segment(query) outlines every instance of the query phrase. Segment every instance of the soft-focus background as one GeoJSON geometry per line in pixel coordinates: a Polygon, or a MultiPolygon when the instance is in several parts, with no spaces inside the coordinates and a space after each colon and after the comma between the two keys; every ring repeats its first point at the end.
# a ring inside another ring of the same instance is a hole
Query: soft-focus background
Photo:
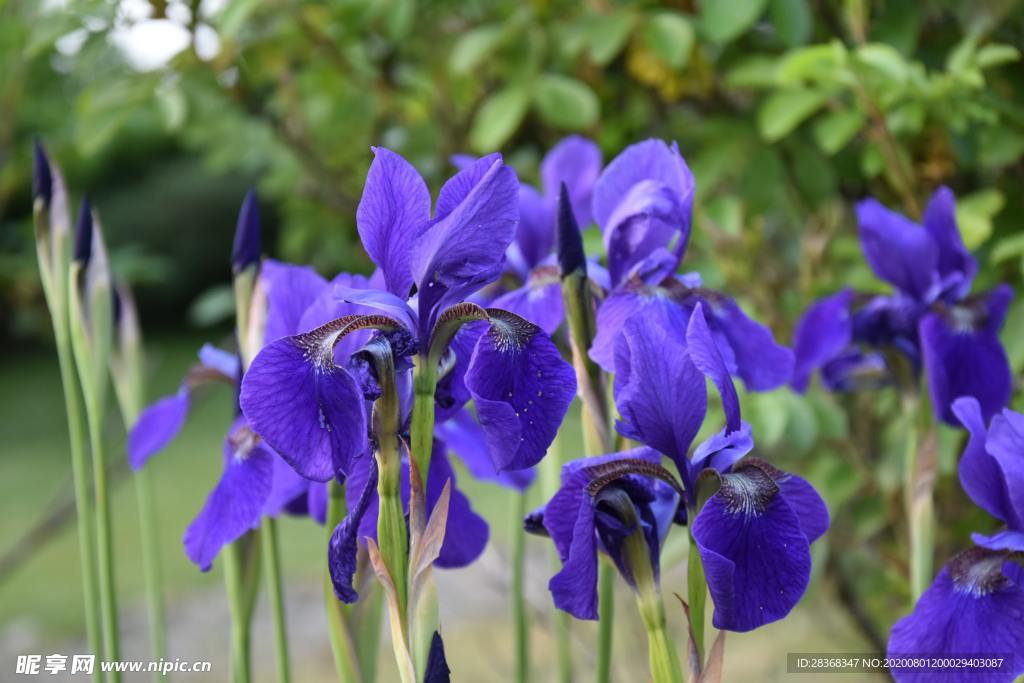
{"type": "MultiPolygon", "coordinates": [[[[628,143],[653,135],[676,140],[698,179],[694,231],[685,266],[738,297],[785,342],[806,303],[841,286],[878,289],[860,254],[850,205],[868,193],[913,215],[939,183],[956,190],[961,231],[982,264],[978,288],[1006,280],[1020,289],[1024,264],[1024,92],[1024,5],[1012,0],[947,1],[681,0],[677,2],[418,0],[132,0],[128,1],[0,0],[0,679],[10,678],[16,654],[82,651],[80,586],[68,502],[70,486],[64,418],[47,317],[37,278],[30,215],[31,141],[38,135],[63,167],[74,199],[86,191],[102,216],[115,270],[136,288],[147,339],[151,398],[173,391],[203,339],[226,339],[231,308],[228,260],[235,213],[247,186],[260,189],[271,256],[315,264],[324,274],[370,267],[355,238],[354,213],[373,144],[392,147],[417,164],[435,188],[450,171],[449,155],[503,150],[525,180],[534,180],[543,151],[572,131],[596,138],[608,160],[628,143]]],[[[901,453],[896,397],[884,391],[857,399],[782,390],[743,398],[763,456],[812,479],[830,503],[834,528],[816,548],[813,586],[788,620],[726,640],[726,680],[785,679],[785,652],[879,651],[892,622],[908,609],[899,493],[901,453]]],[[[218,568],[204,576],[185,560],[179,536],[217,477],[220,445],[233,397],[211,394],[175,444],[156,459],[162,549],[170,603],[171,657],[214,660],[210,681],[225,680],[228,625],[218,568]]],[[[492,527],[493,542],[480,563],[439,577],[448,654],[457,680],[502,680],[511,674],[512,652],[505,603],[511,496],[462,476],[492,527]]],[[[320,599],[324,531],[305,518],[283,522],[289,617],[297,681],[329,680],[332,671],[320,599]]],[[[945,427],[939,432],[938,562],[967,544],[969,530],[989,531],[993,523],[966,501],[952,473],[963,437],[945,427]]],[[[134,494],[122,484],[116,498],[116,536],[128,656],[147,658],[134,494]]],[[[536,679],[547,680],[553,671],[546,582],[550,572],[545,541],[529,539],[536,679]]],[[[615,664],[617,681],[643,679],[643,632],[623,589],[615,664]]],[[[683,619],[670,594],[684,591],[681,548],[669,548],[663,583],[680,647],[683,619]]],[[[1018,378],[1024,361],[1024,298],[1018,298],[1003,334],[1018,378]]],[[[589,677],[595,628],[581,623],[573,630],[580,680],[589,677]]],[[[269,624],[262,604],[255,637],[261,680],[271,680],[269,624]]],[[[122,458],[123,426],[110,421],[115,457],[122,458]]],[[[385,646],[381,677],[396,677],[385,646]]],[[[571,437],[560,456],[577,456],[571,437]]]]}

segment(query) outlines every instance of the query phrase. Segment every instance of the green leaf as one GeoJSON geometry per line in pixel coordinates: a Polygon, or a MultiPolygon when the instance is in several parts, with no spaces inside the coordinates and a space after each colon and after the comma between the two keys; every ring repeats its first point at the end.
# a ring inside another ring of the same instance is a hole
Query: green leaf
{"type": "Polygon", "coordinates": [[[231,0],[221,11],[217,17],[216,25],[222,38],[235,38],[250,14],[260,5],[259,0],[231,0]]]}
{"type": "Polygon", "coordinates": [[[449,59],[449,69],[455,74],[465,74],[470,72],[479,64],[489,57],[499,46],[504,35],[501,26],[481,26],[468,31],[459,38],[452,49],[449,59]]]}
{"type": "Polygon", "coordinates": [[[788,89],[775,92],[762,104],[757,113],[758,132],[766,142],[774,142],[784,137],[794,130],[797,126],[817,111],[828,100],[828,95],[820,91],[805,89],[788,89]]]}
{"type": "Polygon", "coordinates": [[[1016,257],[1024,257],[1024,233],[1006,237],[998,241],[995,245],[992,250],[990,259],[993,264],[998,264],[1016,257]]]}
{"type": "Polygon", "coordinates": [[[609,63],[620,53],[635,25],[636,17],[631,11],[618,11],[607,14],[594,14],[581,18],[579,22],[584,33],[591,57],[598,64],[603,66],[609,63]]]}
{"type": "Polygon", "coordinates": [[[813,18],[807,0],[772,0],[770,11],[771,20],[780,39],[789,47],[795,47],[808,43],[813,25],[813,18]]]}
{"type": "Polygon", "coordinates": [[[712,43],[725,44],[732,41],[751,28],[764,11],[768,0],[715,0],[700,3],[699,29],[706,39],[712,43]]]}
{"type": "Polygon", "coordinates": [[[853,137],[860,131],[866,120],[866,114],[858,108],[851,108],[829,112],[818,119],[813,126],[813,135],[819,147],[825,152],[831,155],[835,154],[848,144],[853,137]]]}
{"type": "Polygon", "coordinates": [[[765,89],[773,87],[777,84],[779,67],[779,62],[777,58],[764,55],[753,55],[740,61],[725,74],[724,81],[728,88],[744,88],[765,89]]]}
{"type": "Polygon", "coordinates": [[[972,250],[981,246],[991,235],[993,227],[993,218],[1001,211],[1005,204],[1005,199],[1002,193],[996,189],[987,189],[958,199],[956,209],[956,217],[965,246],[972,250]]]}
{"type": "Polygon", "coordinates": [[[903,56],[891,46],[879,43],[869,43],[859,47],[855,53],[856,59],[861,63],[871,68],[878,74],[888,80],[898,84],[904,83],[909,75],[909,66],[903,56]]]}
{"type": "Polygon", "coordinates": [[[572,130],[585,128],[593,124],[598,118],[600,107],[597,96],[587,84],[564,75],[544,74],[536,81],[533,94],[533,101],[537,112],[545,122],[555,127],[572,130]]]}
{"type": "Polygon", "coordinates": [[[975,57],[975,62],[977,66],[984,69],[1018,61],[1020,58],[1020,53],[1018,49],[1012,45],[1002,44],[991,44],[983,46],[979,49],[975,57]]]}
{"type": "Polygon", "coordinates": [[[777,75],[780,83],[794,85],[807,81],[813,81],[825,83],[841,82],[846,75],[848,56],[845,46],[839,41],[833,41],[827,44],[814,45],[793,50],[786,54],[779,65],[777,75]]]}
{"type": "Polygon", "coordinates": [[[661,12],[648,17],[643,28],[643,37],[645,46],[662,61],[680,70],[688,63],[694,42],[695,32],[691,22],[682,14],[674,12],[661,12]]]}
{"type": "Polygon", "coordinates": [[[469,135],[471,147],[480,153],[488,153],[500,148],[519,126],[525,115],[529,99],[526,88],[519,86],[510,86],[490,96],[481,106],[475,115],[469,135]]]}

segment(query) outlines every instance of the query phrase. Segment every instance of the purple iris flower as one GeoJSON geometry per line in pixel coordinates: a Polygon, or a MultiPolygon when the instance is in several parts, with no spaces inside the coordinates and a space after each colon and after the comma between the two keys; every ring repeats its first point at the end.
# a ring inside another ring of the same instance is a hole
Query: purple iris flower
{"type": "Polygon", "coordinates": [[[754,448],[749,426],[741,420],[738,398],[718,343],[699,302],[684,320],[673,307],[656,307],[625,322],[615,349],[614,397],[621,417],[616,426],[620,434],[643,444],[644,449],[572,462],[564,468],[562,488],[542,512],[528,521],[528,527],[542,526],[555,539],[564,567],[549,583],[556,605],[580,618],[596,618],[596,550],[603,549],[622,567],[613,529],[615,521],[600,513],[602,491],[613,485],[623,489],[641,518],[650,520],[644,529],[654,571],[657,575],[657,550],[670,522],[690,520],[715,605],[714,624],[723,630],[746,631],[784,617],[804,593],[810,577],[810,544],[828,528],[828,510],[808,482],[754,458],[741,459],[754,448]],[[727,426],[690,452],[691,445],[703,423],[707,408],[706,377],[711,379],[721,395],[727,426]],[[721,487],[698,512],[695,507],[698,477],[717,476],[721,487]],[[662,454],[674,461],[682,484],[658,465],[662,454]],[[675,507],[661,507],[674,494],[675,507]]]}
{"type": "MultiPolygon", "coordinates": [[[[350,604],[359,598],[353,584],[357,560],[358,544],[365,543],[366,538],[377,539],[378,498],[377,493],[377,462],[371,454],[357,459],[346,481],[346,500],[349,513],[332,535],[327,558],[337,598],[350,604]]],[[[455,568],[467,566],[478,558],[486,546],[489,536],[489,529],[486,521],[473,510],[467,497],[456,486],[456,477],[447,456],[445,444],[436,439],[425,484],[426,509],[433,509],[446,483],[451,479],[452,487],[448,513],[448,528],[458,531],[446,534],[435,565],[442,568],[455,568]]],[[[400,493],[407,516],[410,496],[409,468],[404,457],[400,493]]]]}
{"type": "Polygon", "coordinates": [[[589,356],[609,373],[614,369],[616,345],[626,322],[634,316],[665,315],[684,327],[694,308],[700,303],[730,373],[741,378],[749,389],[758,391],[776,388],[791,379],[793,352],[777,343],[769,329],[749,318],[732,297],[704,288],[697,274],[675,275],[685,252],[691,228],[694,179],[675,144],[670,146],[659,140],[647,140],[627,148],[604,169],[593,192],[593,215],[603,231],[612,290],[597,312],[597,332],[589,356]]]}
{"type": "MultiPolygon", "coordinates": [[[[463,303],[465,299],[500,276],[518,221],[518,180],[496,153],[475,161],[447,181],[441,189],[431,218],[429,190],[420,175],[405,159],[386,149],[376,148],[356,217],[362,242],[380,270],[385,290],[335,286],[335,297],[346,304],[371,309],[375,313],[330,321],[315,329],[273,340],[257,355],[243,381],[240,405],[256,431],[304,477],[321,481],[350,474],[357,459],[370,452],[363,391],[344,359],[359,347],[340,352],[352,329],[374,329],[388,338],[398,357],[419,356],[419,363],[437,363],[437,411],[442,421],[455,415],[470,398],[497,471],[526,469],[542,459],[575,392],[575,375],[547,334],[534,324],[506,311],[463,303]]],[[[408,362],[399,369],[406,383],[413,370],[408,362]]]]}
{"type": "Polygon", "coordinates": [[[1013,292],[1006,284],[984,294],[968,296],[978,265],[962,243],[955,219],[955,203],[952,191],[942,186],[930,198],[921,226],[870,198],[856,205],[861,243],[865,258],[878,277],[894,288],[890,295],[861,295],[845,289],[813,304],[799,321],[795,337],[796,365],[791,385],[798,391],[805,390],[814,371],[820,369],[825,386],[842,391],[879,386],[901,379],[901,372],[915,376],[923,366],[937,418],[956,425],[951,406],[953,398],[965,395],[977,397],[986,420],[1007,403],[1011,392],[1011,371],[999,336],[1013,292]]]}
{"type": "Polygon", "coordinates": [[[1004,550],[1024,552],[1024,415],[1007,409],[994,415],[986,431],[982,408],[974,397],[959,397],[952,405],[953,412],[968,431],[969,439],[959,464],[959,475],[962,486],[974,502],[1006,525],[1006,529],[991,536],[975,534],[971,537],[977,545],[993,550],[1004,550]]]}
{"type": "Polygon", "coordinates": [[[958,668],[920,670],[894,668],[891,672],[896,681],[922,681],[948,683],[965,683],[978,680],[1011,682],[1024,672],[1024,571],[1011,560],[1008,552],[976,547],[962,552],[949,562],[919,599],[912,613],[895,623],[889,638],[888,656],[897,659],[905,657],[962,657],[979,656],[1004,657],[999,671],[958,668]]]}

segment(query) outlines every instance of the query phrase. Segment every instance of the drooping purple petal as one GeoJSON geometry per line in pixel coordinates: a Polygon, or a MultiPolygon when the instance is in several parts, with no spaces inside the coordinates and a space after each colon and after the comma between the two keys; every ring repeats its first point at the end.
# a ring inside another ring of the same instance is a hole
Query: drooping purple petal
{"type": "Polygon", "coordinates": [[[487,447],[486,436],[476,419],[466,409],[462,409],[450,419],[438,425],[435,430],[440,440],[446,444],[463,463],[475,479],[495,483],[521,491],[526,490],[535,479],[536,469],[510,470],[499,473],[496,469],[487,447]]]}
{"type": "Polygon", "coordinates": [[[472,395],[494,464],[499,471],[528,468],[541,460],[554,437],[576,390],[575,374],[571,366],[565,362],[552,340],[537,326],[512,314],[496,309],[489,309],[490,327],[478,340],[464,383],[472,395]]]}
{"type": "Polygon", "coordinates": [[[1005,574],[1003,568],[1005,555],[975,548],[960,554],[944,567],[930,586],[921,596],[911,614],[898,621],[891,631],[887,651],[888,658],[898,659],[923,655],[940,659],[945,656],[968,657],[972,655],[1005,657],[1005,667],[1000,673],[982,672],[968,668],[933,668],[923,672],[916,672],[912,669],[893,669],[891,673],[896,681],[921,681],[944,683],[967,683],[978,680],[1011,681],[1024,672],[1024,623],[1024,589],[1005,574]]]}
{"type": "MultiPolygon", "coordinates": [[[[457,204],[448,210],[449,194],[443,189],[438,201],[435,220],[420,235],[414,243],[410,268],[418,288],[421,338],[428,338],[437,314],[448,306],[463,300],[465,296],[498,278],[503,268],[505,252],[515,233],[518,222],[518,181],[511,167],[504,165],[499,158],[495,160],[487,170],[457,204]]],[[[464,175],[473,176],[482,160],[456,175],[445,188],[464,175]]]]}
{"type": "Polygon", "coordinates": [[[631,317],[624,326],[616,348],[614,386],[614,397],[621,417],[616,426],[620,434],[640,442],[671,458],[682,474],[688,467],[688,450],[702,423],[707,407],[705,378],[690,359],[687,348],[678,336],[651,315],[631,317]]]}
{"type": "Polygon", "coordinates": [[[442,423],[458,413],[471,398],[471,394],[465,383],[466,373],[469,367],[478,341],[487,329],[487,322],[480,322],[463,324],[449,345],[448,353],[454,355],[454,363],[450,371],[439,380],[435,393],[436,413],[435,417],[438,423],[442,423]]]}
{"type": "Polygon", "coordinates": [[[555,500],[567,490],[563,487],[548,505],[545,514],[545,526],[553,504],[560,514],[563,507],[569,508],[574,506],[576,515],[572,520],[573,525],[568,550],[562,554],[563,567],[548,583],[556,607],[571,614],[579,619],[597,620],[598,616],[597,577],[597,553],[595,537],[594,507],[580,488],[577,495],[564,494],[565,500],[555,500]]]}
{"type": "Polygon", "coordinates": [[[431,200],[426,183],[411,164],[399,155],[385,148],[373,147],[374,160],[368,173],[362,197],[357,208],[357,225],[362,244],[371,258],[381,268],[388,291],[402,298],[408,297],[413,281],[410,266],[412,245],[422,227],[429,221],[431,200]]]}
{"type": "Polygon", "coordinates": [[[889,210],[872,197],[857,203],[856,211],[860,232],[861,245],[866,259],[878,277],[917,300],[925,300],[933,285],[937,284],[938,250],[929,232],[899,213],[889,210]]]}
{"type": "Polygon", "coordinates": [[[129,432],[127,446],[128,460],[133,470],[138,471],[144,466],[150,457],[161,450],[175,438],[183,426],[188,413],[190,401],[188,388],[183,385],[175,394],[159,400],[148,407],[141,413],[129,432]]]}
{"type": "Polygon", "coordinates": [[[573,210],[579,224],[585,227],[592,222],[591,206],[594,187],[601,171],[602,157],[600,149],[593,141],[578,135],[572,135],[563,139],[548,152],[541,164],[540,171],[545,197],[551,200],[558,196],[561,183],[565,183],[570,197],[573,210]]]}
{"type": "Polygon", "coordinates": [[[1021,521],[1010,501],[1010,493],[1000,462],[986,449],[986,440],[987,434],[984,419],[977,399],[970,397],[960,397],[953,402],[952,411],[969,434],[968,441],[959,462],[958,471],[960,482],[968,496],[980,507],[995,517],[1015,526],[1021,521]]]}
{"type": "Polygon", "coordinates": [[[267,296],[268,306],[265,333],[265,341],[269,342],[304,331],[300,329],[300,321],[305,311],[317,298],[327,285],[327,281],[310,267],[288,264],[268,259],[262,264],[260,275],[267,296]]]}
{"type": "Polygon", "coordinates": [[[740,412],[739,399],[726,366],[717,348],[704,316],[702,304],[698,303],[691,314],[686,334],[687,350],[694,365],[715,383],[721,396],[727,423],[727,432],[738,430],[740,426],[740,412]]]}
{"type": "Polygon", "coordinates": [[[937,248],[937,265],[939,274],[943,281],[943,290],[948,292],[954,300],[962,299],[969,292],[978,268],[977,263],[963,243],[956,220],[954,195],[948,187],[942,186],[937,189],[926,206],[922,222],[937,248]]]}
{"type": "Polygon", "coordinates": [[[952,401],[961,396],[972,396],[978,399],[984,419],[988,419],[1008,403],[1012,390],[1012,376],[1007,356],[998,335],[1013,293],[1007,286],[1000,286],[983,299],[929,313],[920,322],[919,329],[923,360],[935,415],[950,424],[957,424],[951,409],[952,401]]]}
{"type": "Polygon", "coordinates": [[[310,481],[300,476],[281,458],[274,453],[272,471],[272,486],[264,506],[263,515],[270,517],[277,517],[283,512],[287,511],[291,513],[305,514],[308,510],[307,501],[310,481]]]}
{"type": "Polygon", "coordinates": [[[325,356],[320,346],[325,343],[313,333],[282,338],[264,347],[253,361],[242,382],[240,404],[253,429],[302,476],[317,481],[326,481],[338,474],[345,474],[353,459],[365,452],[367,439],[365,410],[362,391],[349,373],[325,356]]]}
{"type": "Polygon", "coordinates": [[[801,527],[800,520],[770,476],[759,466],[745,465],[721,477],[721,489],[707,501],[693,522],[692,532],[698,548],[715,607],[713,621],[716,628],[744,632],[785,617],[801,598],[809,582],[811,563],[808,539],[801,527]]]}
{"type": "Polygon", "coordinates": [[[753,391],[767,391],[786,384],[793,375],[794,361],[794,352],[778,343],[769,328],[750,318],[732,298],[715,292],[702,296],[706,306],[707,321],[726,341],[732,354],[735,367],[729,370],[742,379],[747,389],[753,391]]]}
{"type": "Polygon", "coordinates": [[[455,474],[448,459],[445,446],[435,439],[426,486],[426,502],[429,509],[433,509],[443,490],[445,483],[450,479],[452,483],[445,537],[435,565],[442,568],[456,568],[466,566],[478,558],[485,548],[489,537],[489,529],[485,520],[473,510],[468,499],[456,485],[455,474]]]}
{"type": "Polygon", "coordinates": [[[234,541],[247,531],[259,525],[263,508],[271,489],[273,473],[273,453],[266,448],[246,425],[243,418],[238,418],[224,442],[224,470],[219,482],[209,496],[202,510],[185,531],[183,541],[186,555],[204,571],[209,570],[215,557],[223,546],[234,541]]]}
{"type": "Polygon", "coordinates": [[[614,290],[601,305],[597,313],[597,332],[588,355],[607,372],[615,372],[616,343],[627,320],[633,316],[654,317],[664,321],[668,328],[678,330],[680,336],[684,335],[689,316],[689,312],[669,295],[636,279],[632,279],[624,285],[614,290]]]}
{"type": "Polygon", "coordinates": [[[795,365],[791,384],[796,391],[801,392],[806,391],[812,373],[837,357],[851,343],[853,330],[850,308],[854,292],[844,288],[835,294],[815,302],[803,315],[797,325],[794,337],[795,365]]]}
{"type": "Polygon", "coordinates": [[[354,603],[359,596],[353,585],[353,579],[357,563],[359,532],[363,519],[376,492],[378,473],[376,462],[373,456],[368,454],[363,456],[367,463],[367,476],[362,484],[357,500],[341,523],[333,530],[328,546],[328,565],[335,594],[343,603],[354,603]]]}
{"type": "Polygon", "coordinates": [[[528,281],[524,286],[501,295],[492,302],[491,306],[514,313],[537,325],[549,335],[553,334],[562,322],[564,315],[561,287],[557,269],[553,266],[542,266],[531,273],[528,281]]]}
{"type": "Polygon", "coordinates": [[[1008,495],[1008,502],[1015,516],[1002,518],[1015,529],[1024,531],[1024,415],[1005,409],[993,417],[985,443],[986,450],[999,465],[1008,495]]]}
{"type": "Polygon", "coordinates": [[[784,498],[799,520],[801,528],[807,538],[808,543],[812,543],[823,535],[828,529],[830,522],[830,514],[824,501],[813,486],[803,478],[791,473],[779,471],[774,477],[776,483],[780,490],[780,495],[784,498]]]}

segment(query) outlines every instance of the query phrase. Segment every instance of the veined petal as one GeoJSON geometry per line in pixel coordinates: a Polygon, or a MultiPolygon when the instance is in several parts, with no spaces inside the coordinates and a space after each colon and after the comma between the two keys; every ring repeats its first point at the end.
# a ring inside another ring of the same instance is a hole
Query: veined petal
{"type": "Polygon", "coordinates": [[[730,432],[724,429],[714,434],[698,445],[690,459],[689,463],[688,472],[681,471],[684,481],[684,485],[689,492],[695,490],[695,484],[701,471],[707,468],[711,468],[720,473],[728,472],[732,465],[736,463],[753,449],[754,445],[750,424],[742,422],[739,429],[730,432]]]}
{"type": "Polygon", "coordinates": [[[978,268],[976,260],[966,248],[961,238],[955,215],[955,197],[948,187],[942,186],[937,189],[926,206],[922,222],[937,248],[937,265],[939,273],[950,289],[951,296],[957,300],[962,299],[969,292],[978,268]]]}
{"type": "Polygon", "coordinates": [[[704,316],[702,304],[698,303],[691,314],[686,334],[687,350],[694,365],[714,382],[720,393],[727,422],[727,432],[738,430],[740,426],[740,412],[739,399],[726,366],[717,348],[704,316]]]}
{"type": "Polygon", "coordinates": [[[993,416],[985,443],[986,450],[999,465],[1008,494],[1008,502],[1015,515],[1011,518],[1002,518],[1013,528],[1024,531],[1024,415],[1005,408],[1001,413],[993,416]]]}
{"type": "Polygon", "coordinates": [[[488,309],[491,325],[478,341],[465,378],[465,383],[473,398],[495,467],[500,471],[527,468],[540,461],[554,437],[576,390],[575,374],[570,365],[563,360],[555,344],[539,327],[510,313],[496,309],[488,309]]]}
{"type": "Polygon", "coordinates": [[[551,336],[559,326],[564,317],[561,286],[556,267],[552,266],[541,266],[532,272],[526,285],[499,296],[491,305],[516,314],[537,325],[551,336]]]}
{"type": "Polygon", "coordinates": [[[616,348],[614,387],[615,401],[621,416],[616,426],[620,434],[638,441],[671,458],[682,474],[688,467],[688,450],[701,425],[707,409],[706,383],[704,377],[691,360],[687,348],[669,328],[655,320],[655,316],[644,315],[630,318],[624,326],[616,348]]]}
{"type": "Polygon", "coordinates": [[[591,205],[594,188],[601,171],[602,157],[600,149],[593,141],[579,135],[570,135],[559,142],[548,152],[541,164],[540,173],[545,197],[552,199],[558,196],[561,183],[566,184],[575,216],[580,226],[586,227],[592,220],[591,205]]]}
{"type": "Polygon", "coordinates": [[[341,602],[352,603],[358,599],[358,593],[353,586],[353,582],[357,561],[359,530],[372,498],[376,495],[378,472],[375,459],[369,455],[365,455],[367,476],[364,481],[357,500],[341,523],[332,532],[328,549],[328,565],[335,594],[341,602]]]}
{"type": "Polygon", "coordinates": [[[716,628],[744,632],[785,617],[801,598],[809,582],[811,563],[808,538],[802,529],[800,520],[772,478],[760,467],[747,464],[721,477],[721,489],[707,501],[693,522],[692,532],[702,559],[709,588],[715,607],[713,622],[716,628]]]}
{"type": "Polygon", "coordinates": [[[519,191],[519,199],[520,219],[514,239],[508,250],[509,263],[521,277],[525,278],[531,269],[541,264],[551,254],[555,241],[555,218],[551,202],[545,200],[536,189],[528,185],[521,185],[519,191]]]}
{"type": "Polygon", "coordinates": [[[638,279],[633,278],[623,285],[615,289],[601,305],[597,313],[597,332],[588,355],[607,372],[615,372],[615,362],[616,344],[625,322],[633,316],[656,317],[663,322],[668,328],[677,330],[680,337],[684,335],[690,313],[664,289],[647,285],[638,279]]]}
{"type": "Polygon", "coordinates": [[[1024,672],[1024,627],[1024,589],[1004,573],[1005,554],[974,548],[958,555],[941,571],[931,585],[921,596],[912,613],[894,624],[889,640],[887,654],[892,658],[924,654],[931,656],[1011,655],[1005,670],[998,674],[979,674],[975,671],[954,668],[939,672],[932,670],[926,673],[895,669],[891,672],[896,681],[923,681],[945,683],[965,683],[978,680],[1011,681],[1024,672]]]}
{"type": "Polygon", "coordinates": [[[812,373],[837,357],[851,343],[853,330],[850,307],[854,293],[848,289],[844,289],[832,295],[816,302],[804,313],[796,327],[794,348],[795,364],[792,381],[793,388],[801,393],[806,390],[812,373]]]}
{"type": "Polygon", "coordinates": [[[535,479],[536,469],[510,470],[498,473],[488,451],[485,433],[476,420],[466,409],[461,409],[450,419],[438,425],[436,431],[438,436],[464,464],[472,476],[478,480],[491,482],[521,491],[525,491],[535,479]]]}
{"type": "Polygon", "coordinates": [[[930,233],[904,216],[888,209],[872,197],[857,203],[856,210],[860,231],[861,245],[866,259],[878,277],[919,301],[925,299],[932,287],[937,282],[938,250],[930,233]]]}
{"type": "Polygon", "coordinates": [[[689,237],[690,205],[683,205],[671,187],[654,180],[642,180],[630,188],[604,226],[605,247],[608,258],[609,272],[613,283],[620,283],[628,276],[656,250],[668,249],[673,259],[667,271],[674,272],[682,258],[689,237]]]}
{"type": "Polygon", "coordinates": [[[753,391],[767,391],[786,384],[793,377],[794,359],[793,351],[777,342],[769,328],[750,318],[732,298],[715,292],[709,292],[701,297],[707,306],[706,313],[710,325],[724,337],[732,353],[735,365],[730,371],[742,379],[747,389],[753,391]]]}
{"type": "Polygon", "coordinates": [[[429,221],[431,198],[426,183],[412,165],[399,155],[385,148],[373,147],[374,159],[369,170],[362,196],[357,209],[357,226],[362,244],[371,258],[381,268],[388,291],[402,298],[408,297],[413,281],[410,266],[412,245],[422,227],[429,221]]]}
{"type": "Polygon", "coordinates": [[[204,571],[209,570],[214,559],[222,547],[234,541],[247,531],[260,525],[262,509],[270,492],[273,473],[273,455],[245,423],[244,418],[238,418],[224,443],[224,470],[220,480],[207,499],[202,510],[185,531],[183,541],[186,555],[204,571]]]}
{"type": "Polygon", "coordinates": [[[1008,403],[1012,390],[1012,376],[1007,356],[998,335],[1012,292],[1007,286],[998,288],[981,300],[929,313],[920,322],[919,329],[923,360],[934,410],[938,417],[950,424],[957,424],[951,409],[952,400],[961,396],[972,396],[978,399],[984,419],[988,419],[1008,403]]]}
{"type": "Polygon", "coordinates": [[[267,259],[261,265],[260,276],[267,296],[268,306],[264,339],[269,342],[304,331],[300,327],[300,322],[304,312],[317,298],[327,285],[327,281],[310,267],[289,264],[267,259]]]}
{"type": "Polygon", "coordinates": [[[363,312],[363,308],[379,311],[399,321],[413,334],[418,330],[418,323],[415,311],[409,306],[407,302],[392,293],[370,288],[357,288],[343,284],[339,284],[334,287],[333,296],[336,300],[361,309],[357,311],[346,310],[342,313],[363,312]]]}
{"type": "Polygon", "coordinates": [[[133,470],[138,471],[144,466],[150,457],[161,450],[175,438],[183,426],[189,410],[190,399],[188,387],[182,386],[176,394],[161,399],[149,406],[141,413],[129,432],[127,447],[128,459],[133,470]]]}
{"type": "MultiPolygon", "coordinates": [[[[549,582],[549,589],[556,607],[571,614],[579,619],[597,620],[598,616],[597,575],[597,554],[595,534],[594,508],[589,500],[580,495],[568,550],[563,556],[563,567],[549,582]]],[[[549,514],[545,512],[545,525],[549,514]]]]}
{"type": "Polygon", "coordinates": [[[242,382],[240,404],[253,429],[302,476],[317,481],[326,481],[338,474],[345,475],[351,462],[367,449],[366,416],[362,392],[352,375],[333,362],[333,344],[345,326],[345,318],[305,334],[282,338],[264,347],[253,361],[242,382]]]}

